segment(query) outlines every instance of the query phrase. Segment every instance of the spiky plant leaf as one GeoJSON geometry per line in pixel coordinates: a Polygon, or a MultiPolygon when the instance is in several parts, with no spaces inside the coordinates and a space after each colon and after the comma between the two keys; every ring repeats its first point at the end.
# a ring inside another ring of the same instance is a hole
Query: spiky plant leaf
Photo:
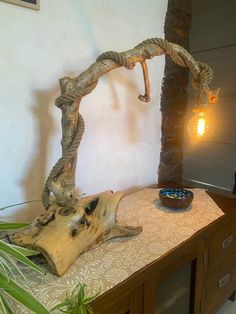
{"type": "Polygon", "coordinates": [[[18,250],[18,252],[19,252],[25,256],[27,257],[28,256],[33,256],[38,255],[41,253],[38,251],[34,251],[36,250],[29,249],[15,245],[11,244],[11,248],[12,247],[18,250]]]}
{"type": "MultiPolygon", "coordinates": [[[[77,296],[77,303],[79,304],[83,304],[85,293],[84,295],[84,291],[85,285],[83,284],[79,284],[74,290],[72,294],[72,297],[75,293],[77,287],[78,289],[77,296]]],[[[76,299],[76,296],[74,296],[75,297],[76,299]]]]}
{"type": "Polygon", "coordinates": [[[0,258],[0,273],[2,273],[6,275],[7,276],[9,274],[14,275],[12,272],[12,270],[9,266],[7,262],[4,260],[6,259],[0,258]]]}
{"type": "MultiPolygon", "coordinates": [[[[12,311],[10,306],[4,293],[9,294],[7,295],[16,300],[23,305],[29,309],[36,313],[45,314],[50,314],[50,312],[35,298],[20,285],[11,279],[10,276],[14,277],[14,270],[16,270],[19,274],[25,278],[23,274],[20,269],[15,262],[14,259],[16,259],[33,269],[40,272],[44,272],[40,268],[29,260],[26,256],[38,255],[39,252],[32,250],[20,247],[6,243],[0,240],[0,313],[9,314],[14,314],[12,311]]],[[[10,230],[17,229],[25,227],[29,225],[28,223],[7,223],[0,221],[0,231],[10,230]]],[[[4,208],[0,208],[0,210],[19,205],[29,202],[22,203],[11,205],[4,208]]]]}
{"type": "Polygon", "coordinates": [[[1,232],[3,230],[10,230],[23,228],[29,225],[29,223],[12,223],[0,222],[0,228],[1,232]]]}
{"type": "Polygon", "coordinates": [[[8,270],[9,274],[13,277],[15,277],[15,275],[13,271],[14,270],[22,277],[26,280],[25,276],[24,275],[12,257],[8,254],[3,251],[0,251],[1,260],[5,262],[6,265],[8,265],[8,270]],[[11,266],[13,267],[10,267],[11,266]]]}
{"type": "Polygon", "coordinates": [[[5,252],[11,256],[15,258],[21,262],[29,266],[35,270],[42,273],[43,271],[42,269],[35,264],[33,263],[21,253],[20,252],[17,248],[12,247],[11,245],[0,240],[0,251],[4,251],[5,252]]]}
{"type": "Polygon", "coordinates": [[[34,297],[28,292],[20,285],[13,281],[11,278],[7,277],[0,273],[0,289],[3,289],[6,293],[29,309],[35,312],[35,313],[46,314],[50,314],[50,312],[34,297]]]}
{"type": "Polygon", "coordinates": [[[55,306],[51,309],[52,312],[56,310],[58,310],[62,312],[62,313],[73,314],[92,314],[94,313],[90,305],[90,303],[97,297],[98,293],[99,295],[100,289],[95,295],[86,297],[85,294],[85,289],[86,285],[82,283],[79,283],[74,289],[71,293],[71,294],[67,296],[63,302],[55,306]]]}
{"type": "MultiPolygon", "coordinates": [[[[8,314],[14,314],[8,301],[4,294],[5,293],[0,292],[0,301],[3,305],[8,314]]],[[[1,310],[1,306],[0,308],[1,310]]]]}
{"type": "Polygon", "coordinates": [[[0,273],[2,273],[7,276],[9,275],[13,277],[14,277],[14,274],[12,269],[9,264],[9,263],[6,259],[2,258],[0,258],[0,273]]]}
{"type": "Polygon", "coordinates": [[[6,306],[1,297],[0,295],[0,313],[5,314],[9,314],[8,308],[6,306]]]}

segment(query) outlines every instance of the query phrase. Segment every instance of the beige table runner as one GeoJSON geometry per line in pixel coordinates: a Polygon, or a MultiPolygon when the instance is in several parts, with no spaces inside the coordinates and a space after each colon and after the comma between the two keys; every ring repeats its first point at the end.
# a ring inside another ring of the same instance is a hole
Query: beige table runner
{"type": "MultiPolygon", "coordinates": [[[[110,240],[97,248],[81,255],[76,262],[64,276],[59,278],[49,274],[43,276],[30,272],[27,277],[27,282],[23,283],[29,290],[35,296],[49,308],[65,299],[66,293],[71,292],[79,282],[87,284],[87,292],[93,294],[100,288],[102,294],[124,280],[143,267],[157,259],[192,236],[199,230],[206,226],[224,214],[204,190],[198,189],[193,189],[194,195],[194,199],[189,209],[176,211],[169,210],[161,205],[157,189],[144,189],[122,199],[118,211],[118,221],[123,224],[143,226],[143,232],[137,236],[126,238],[119,238],[110,240]]],[[[15,305],[14,313],[31,313],[18,305],[15,305]]]]}

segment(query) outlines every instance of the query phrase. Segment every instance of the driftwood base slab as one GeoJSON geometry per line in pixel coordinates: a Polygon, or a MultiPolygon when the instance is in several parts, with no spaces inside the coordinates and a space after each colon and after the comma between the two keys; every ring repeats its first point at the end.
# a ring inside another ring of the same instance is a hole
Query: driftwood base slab
{"type": "Polygon", "coordinates": [[[112,191],[107,191],[100,194],[92,196],[81,197],[74,206],[68,207],[60,207],[56,204],[52,204],[49,210],[44,214],[40,216],[27,228],[11,237],[12,242],[18,245],[35,249],[41,252],[56,275],[61,276],[66,272],[79,256],[82,253],[101,244],[107,240],[116,237],[123,237],[135,235],[142,231],[141,227],[122,226],[117,223],[116,218],[116,214],[119,203],[124,194],[120,192],[113,193],[112,191]]]}

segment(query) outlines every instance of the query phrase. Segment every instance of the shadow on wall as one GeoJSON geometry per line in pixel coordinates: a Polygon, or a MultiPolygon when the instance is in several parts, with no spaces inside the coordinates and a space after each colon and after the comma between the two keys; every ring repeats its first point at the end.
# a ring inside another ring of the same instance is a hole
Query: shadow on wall
{"type": "MultiPolygon", "coordinates": [[[[139,142],[140,138],[139,119],[141,116],[142,120],[151,108],[144,102],[143,102],[138,99],[139,94],[144,93],[144,86],[143,90],[139,90],[139,88],[133,79],[131,73],[127,73],[127,75],[121,71],[127,71],[126,69],[122,68],[117,71],[113,71],[107,74],[105,77],[107,79],[108,85],[112,92],[112,96],[114,100],[111,105],[114,110],[121,110],[121,101],[118,94],[119,94],[116,89],[116,84],[120,85],[125,89],[126,93],[125,102],[124,107],[125,105],[125,111],[124,124],[126,128],[127,139],[129,143],[134,144],[139,142]]],[[[141,78],[143,73],[140,73],[141,78]]]]}
{"type": "MultiPolygon", "coordinates": [[[[30,221],[38,215],[44,210],[43,206],[40,200],[42,190],[49,171],[52,170],[47,168],[48,161],[50,153],[50,147],[49,142],[53,134],[62,128],[60,125],[55,125],[56,121],[51,114],[51,110],[58,110],[61,116],[61,111],[55,107],[55,100],[58,95],[58,86],[53,89],[40,91],[35,91],[35,103],[32,107],[33,121],[35,122],[36,126],[35,142],[37,143],[34,148],[31,157],[29,161],[29,165],[24,178],[20,183],[25,195],[24,200],[39,200],[39,202],[35,203],[27,204],[18,209],[14,214],[14,220],[18,221],[22,220],[26,221],[30,221]]],[[[134,144],[140,141],[141,135],[141,130],[139,127],[139,119],[145,119],[145,113],[148,113],[149,107],[138,99],[138,95],[143,91],[140,91],[137,85],[133,80],[131,73],[122,73],[126,69],[120,69],[120,71],[109,73],[104,77],[107,80],[108,86],[112,92],[112,103],[110,104],[114,110],[120,110],[124,107],[125,116],[124,117],[125,133],[126,139],[129,143],[134,144]],[[116,88],[117,84],[126,90],[126,96],[122,101],[125,99],[126,104],[122,104],[119,98],[119,94],[116,88]]],[[[67,76],[73,76],[70,72],[67,76]]],[[[78,189],[77,195],[79,195],[79,191],[78,189]]]]}
{"type": "MultiPolygon", "coordinates": [[[[58,92],[58,88],[57,88],[46,91],[35,91],[35,103],[32,107],[33,120],[36,125],[35,130],[36,128],[35,140],[36,144],[33,150],[27,171],[26,171],[24,179],[20,183],[25,195],[24,199],[29,200],[41,200],[41,195],[47,174],[46,169],[48,162],[48,157],[50,153],[49,148],[49,141],[55,130],[55,122],[50,112],[52,104],[54,107],[54,101],[58,92]]],[[[18,210],[14,216],[17,221],[20,217],[24,217],[24,220],[29,221],[43,211],[43,206],[41,202],[36,202],[38,203],[29,204],[18,210]]]]}
{"type": "Polygon", "coordinates": [[[139,142],[141,138],[142,137],[141,132],[143,132],[139,126],[139,119],[145,119],[145,115],[147,115],[149,110],[150,110],[150,103],[148,107],[147,103],[143,102],[138,99],[139,94],[142,94],[142,91],[141,91],[136,88],[135,90],[135,94],[130,100],[130,92],[131,86],[135,85],[129,81],[130,82],[126,82],[127,88],[127,98],[131,103],[127,103],[127,109],[126,122],[128,138],[129,143],[134,144],[139,142]]]}
{"type": "Polygon", "coordinates": [[[85,133],[86,140],[82,143],[83,148],[82,152],[79,147],[77,170],[77,195],[83,192],[87,192],[91,186],[92,193],[100,192],[108,187],[114,189],[123,189],[128,186],[134,185],[133,176],[120,175],[121,171],[125,171],[129,172],[130,166],[132,166],[134,157],[133,152],[137,144],[141,146],[144,141],[144,134],[145,122],[149,120],[152,104],[151,106],[139,100],[138,95],[143,92],[144,87],[137,83],[137,73],[134,74],[124,68],[120,68],[112,71],[100,78],[100,82],[103,80],[102,93],[99,93],[99,83],[94,91],[86,97],[86,104],[81,103],[82,111],[88,104],[88,108],[81,114],[84,116],[86,128],[85,133]],[[100,190],[96,189],[92,189],[95,181],[100,190]],[[96,98],[90,98],[94,92],[96,98]],[[100,169],[108,169],[104,173],[100,169]],[[81,176],[82,173],[86,173],[86,177],[81,176]],[[93,152],[96,151],[96,158],[93,152]],[[96,99],[100,100],[96,104],[96,99]]]}

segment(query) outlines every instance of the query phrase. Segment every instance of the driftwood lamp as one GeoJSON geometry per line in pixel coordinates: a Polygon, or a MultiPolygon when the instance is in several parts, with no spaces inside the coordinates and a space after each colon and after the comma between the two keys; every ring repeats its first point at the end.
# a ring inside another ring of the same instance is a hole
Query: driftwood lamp
{"type": "Polygon", "coordinates": [[[93,64],[85,71],[75,78],[64,77],[60,80],[61,94],[56,100],[56,106],[62,110],[62,156],[53,167],[46,181],[42,196],[42,202],[47,212],[35,219],[31,225],[22,231],[12,236],[12,241],[17,244],[38,250],[43,254],[54,273],[60,276],[64,274],[79,256],[83,252],[96,246],[111,238],[122,236],[131,236],[142,232],[142,227],[121,226],[116,219],[116,214],[118,206],[123,194],[118,192],[107,191],[97,195],[75,198],[75,173],[77,158],[77,151],[84,132],[84,121],[79,112],[80,100],[95,89],[99,78],[114,69],[122,66],[132,71],[136,63],[140,63],[143,71],[145,90],[144,95],[139,95],[140,100],[146,102],[150,101],[150,85],[146,60],[158,56],[166,54],[178,65],[189,68],[193,75],[193,87],[198,90],[197,104],[194,111],[201,112],[209,103],[215,102],[217,95],[207,87],[213,77],[213,72],[208,65],[194,60],[192,56],[184,49],[178,45],[162,39],[153,38],[144,41],[132,49],[121,53],[111,51],[101,54],[93,64]]]}

